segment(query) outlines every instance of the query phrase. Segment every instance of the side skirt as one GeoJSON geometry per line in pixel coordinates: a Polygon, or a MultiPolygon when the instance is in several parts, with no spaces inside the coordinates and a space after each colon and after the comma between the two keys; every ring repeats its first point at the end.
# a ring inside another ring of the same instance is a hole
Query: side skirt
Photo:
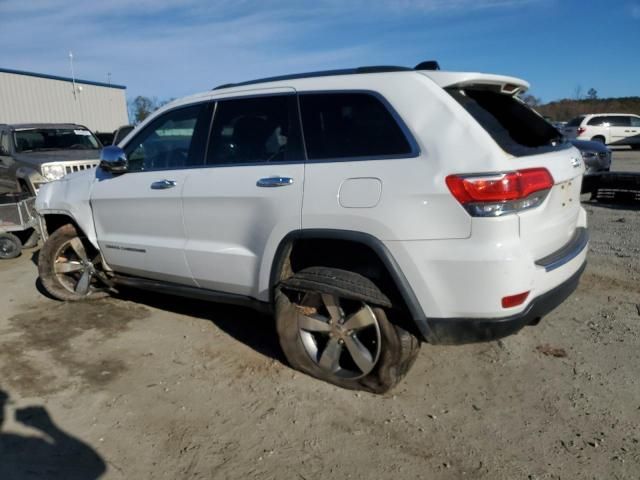
{"type": "Polygon", "coordinates": [[[235,305],[250,308],[261,313],[269,314],[273,313],[272,307],[269,303],[260,301],[250,297],[187,286],[168,282],[128,276],[116,275],[112,278],[116,285],[119,285],[171,295],[219,303],[235,305]]]}

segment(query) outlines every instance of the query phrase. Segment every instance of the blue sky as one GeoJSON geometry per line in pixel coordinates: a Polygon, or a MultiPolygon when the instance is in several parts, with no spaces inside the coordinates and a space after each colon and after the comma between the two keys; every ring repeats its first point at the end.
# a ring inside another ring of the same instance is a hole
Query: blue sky
{"type": "Polygon", "coordinates": [[[110,71],[112,82],[127,85],[129,97],[144,95],[167,99],[206,90],[218,84],[280,74],[377,64],[414,65],[425,59],[438,59],[443,69],[502,73],[522,77],[532,84],[531,92],[545,101],[575,96],[577,89],[596,88],[600,97],[640,95],[640,0],[318,0],[314,1],[272,0],[0,0],[0,67],[70,76],[68,50],[74,53],[76,78],[105,82],[110,71]]]}

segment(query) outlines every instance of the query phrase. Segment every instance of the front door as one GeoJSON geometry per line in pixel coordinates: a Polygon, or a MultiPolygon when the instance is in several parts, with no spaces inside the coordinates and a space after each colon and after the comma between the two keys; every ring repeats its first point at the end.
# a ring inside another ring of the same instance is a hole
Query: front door
{"type": "Polygon", "coordinates": [[[215,110],[205,168],[194,170],[186,181],[183,191],[184,222],[187,236],[186,253],[188,264],[199,287],[263,299],[267,299],[271,261],[281,239],[288,233],[300,229],[304,172],[304,161],[295,93],[292,89],[264,90],[262,95],[232,99],[218,101],[215,110]]]}
{"type": "Polygon", "coordinates": [[[184,255],[185,238],[181,194],[194,168],[202,166],[211,112],[211,103],[200,103],[168,111],[153,120],[123,148],[129,160],[128,172],[118,175],[112,175],[99,170],[97,174],[98,180],[93,187],[91,201],[98,242],[106,261],[116,272],[190,285],[195,285],[184,255]]]}

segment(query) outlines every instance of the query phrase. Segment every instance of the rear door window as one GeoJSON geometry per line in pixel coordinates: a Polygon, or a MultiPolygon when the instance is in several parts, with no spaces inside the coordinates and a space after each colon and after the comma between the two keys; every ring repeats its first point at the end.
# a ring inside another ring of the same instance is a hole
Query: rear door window
{"type": "Polygon", "coordinates": [[[542,117],[523,102],[516,98],[491,87],[462,89],[453,87],[445,90],[462,105],[467,111],[491,136],[502,149],[515,156],[521,156],[532,155],[570,147],[560,132],[542,117]]]}
{"type": "Polygon", "coordinates": [[[330,93],[300,93],[300,106],[307,156],[309,160],[324,160],[354,158],[389,158],[401,156],[412,156],[417,154],[417,148],[413,148],[404,130],[386,105],[373,94],[361,92],[334,92],[330,93]]]}
{"type": "Polygon", "coordinates": [[[633,127],[640,127],[640,118],[638,117],[630,117],[631,125],[633,127]]]}
{"type": "Polygon", "coordinates": [[[256,164],[272,162],[304,161],[302,149],[296,98],[294,94],[220,100],[217,104],[211,132],[206,163],[210,165],[239,164],[256,164]]]}

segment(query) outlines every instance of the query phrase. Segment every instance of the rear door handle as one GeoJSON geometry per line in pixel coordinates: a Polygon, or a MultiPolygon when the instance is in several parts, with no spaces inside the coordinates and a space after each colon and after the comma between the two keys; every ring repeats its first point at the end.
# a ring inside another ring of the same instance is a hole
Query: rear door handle
{"type": "Polygon", "coordinates": [[[263,178],[258,180],[256,184],[259,187],[278,187],[285,186],[293,184],[294,180],[288,177],[269,177],[263,178]]]}
{"type": "Polygon", "coordinates": [[[165,179],[151,183],[151,189],[167,189],[175,187],[178,183],[174,180],[169,180],[165,179]]]}

